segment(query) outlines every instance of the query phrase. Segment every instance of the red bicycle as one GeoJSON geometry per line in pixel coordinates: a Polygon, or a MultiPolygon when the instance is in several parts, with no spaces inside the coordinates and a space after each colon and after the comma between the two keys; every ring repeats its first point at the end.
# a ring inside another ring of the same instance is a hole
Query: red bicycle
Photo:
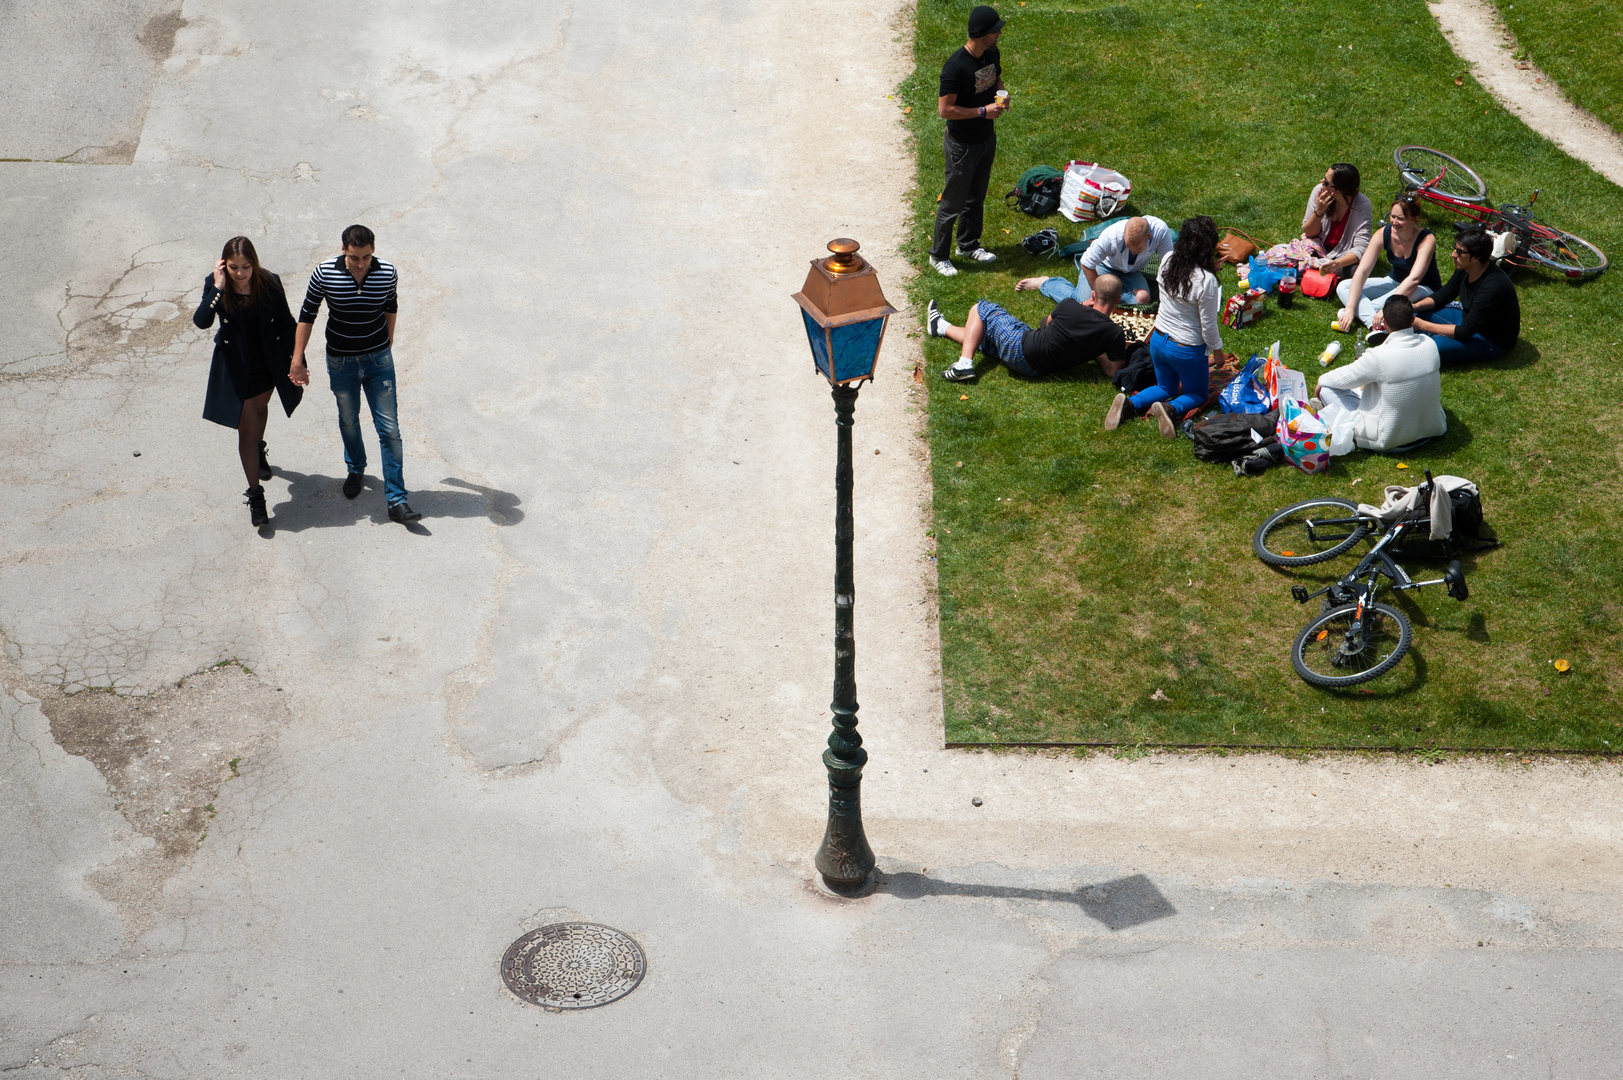
{"type": "Polygon", "coordinates": [[[1416,145],[1399,146],[1393,156],[1407,191],[1485,225],[1488,232],[1496,237],[1495,256],[1515,266],[1544,266],[1575,280],[1599,274],[1609,266],[1607,256],[1593,244],[1538,220],[1529,210],[1539,193],[1535,189],[1527,207],[1505,204],[1496,208],[1487,199],[1486,185],[1475,172],[1459,160],[1434,149],[1416,145]]]}

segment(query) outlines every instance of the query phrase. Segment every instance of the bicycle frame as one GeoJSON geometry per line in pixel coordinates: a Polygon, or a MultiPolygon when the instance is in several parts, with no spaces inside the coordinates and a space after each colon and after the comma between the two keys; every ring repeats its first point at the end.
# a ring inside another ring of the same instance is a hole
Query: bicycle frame
{"type": "MultiPolygon", "coordinates": [[[[1526,208],[1509,205],[1498,209],[1485,199],[1481,204],[1462,201],[1436,190],[1436,186],[1447,176],[1446,164],[1439,175],[1417,187],[1407,187],[1409,191],[1421,198],[1485,225],[1499,225],[1516,235],[1517,241],[1514,251],[1508,253],[1503,260],[1519,267],[1535,268],[1538,264],[1525,255],[1531,239],[1559,241],[1561,234],[1557,231],[1525,217],[1526,208]]],[[[1529,203],[1529,207],[1536,201],[1538,194],[1536,189],[1529,203]]]]}
{"type": "MultiPolygon", "coordinates": [[[[1456,562],[1451,563],[1443,578],[1415,582],[1386,551],[1407,531],[1425,527],[1429,532],[1430,518],[1421,518],[1397,522],[1387,527],[1380,538],[1354,569],[1335,582],[1310,594],[1303,585],[1292,586],[1292,596],[1300,603],[1328,594],[1344,603],[1358,602],[1362,616],[1362,607],[1373,602],[1379,587],[1379,579],[1384,576],[1392,581],[1392,588],[1398,591],[1407,591],[1440,584],[1448,585],[1450,595],[1457,595],[1457,588],[1463,591],[1463,576],[1456,562]],[[1358,580],[1367,574],[1370,579],[1360,589],[1358,580]]],[[[1326,526],[1354,524],[1359,518],[1332,519],[1319,523],[1326,526]]]]}

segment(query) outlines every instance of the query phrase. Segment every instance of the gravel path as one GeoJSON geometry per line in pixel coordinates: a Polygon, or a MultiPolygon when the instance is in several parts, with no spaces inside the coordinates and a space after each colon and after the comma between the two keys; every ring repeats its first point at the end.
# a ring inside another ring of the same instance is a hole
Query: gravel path
{"type": "Polygon", "coordinates": [[[1529,62],[1517,62],[1513,56],[1514,38],[1505,26],[1493,5],[1482,0],[1444,0],[1428,5],[1455,52],[1472,67],[1474,77],[1508,109],[1543,136],[1614,183],[1623,185],[1623,138],[1596,117],[1568,101],[1553,80],[1529,62]]]}

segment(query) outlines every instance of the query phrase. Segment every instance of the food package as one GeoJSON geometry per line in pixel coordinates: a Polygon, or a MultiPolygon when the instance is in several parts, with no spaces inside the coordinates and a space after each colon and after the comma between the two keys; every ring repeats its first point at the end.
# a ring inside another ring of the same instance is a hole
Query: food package
{"type": "Polygon", "coordinates": [[[1223,325],[1232,328],[1238,328],[1249,324],[1261,315],[1264,309],[1266,292],[1260,289],[1247,289],[1247,291],[1233,294],[1226,304],[1222,320],[1223,325]]]}

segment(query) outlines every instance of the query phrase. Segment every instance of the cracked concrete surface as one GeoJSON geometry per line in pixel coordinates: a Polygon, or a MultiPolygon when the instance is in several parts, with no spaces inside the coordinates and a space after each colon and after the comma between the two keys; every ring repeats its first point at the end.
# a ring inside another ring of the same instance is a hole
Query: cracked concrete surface
{"type": "Polygon", "coordinates": [[[929,497],[906,311],[857,410],[858,677],[870,763],[863,801],[883,880],[871,898],[835,902],[810,888],[810,857],[822,830],[832,551],[832,406],[811,370],[791,294],[829,237],[859,237],[896,303],[908,270],[898,252],[912,167],[890,92],[905,73],[907,12],[897,5],[443,3],[373,0],[343,8],[188,0],[129,165],[94,169],[10,162],[0,244],[32,272],[0,279],[9,329],[0,352],[0,628],[7,646],[0,825],[13,878],[0,881],[0,1067],[25,1077],[429,1075],[880,1076],[1603,1076],[1615,1057],[1620,902],[1619,765],[1473,760],[1432,767],[1352,758],[1085,756],[944,752],[926,517],[929,497]],[[321,371],[296,416],[270,418],[272,537],[248,528],[232,434],[199,419],[211,343],[186,318],[223,239],[242,231],[295,293],[352,220],[368,222],[403,277],[396,357],[414,532],[387,523],[375,467],[359,500],[343,499],[340,445],[321,371]],[[206,836],[132,924],[94,886],[146,843],[91,762],[63,751],[25,685],[114,688],[146,738],[228,744],[230,715],[164,713],[167,688],[230,657],[253,669],[287,709],[216,798],[206,836]],[[638,991],[607,1009],[558,1017],[515,1003],[496,974],[501,951],[527,929],[561,916],[611,923],[643,943],[650,971],[638,991]]]}

